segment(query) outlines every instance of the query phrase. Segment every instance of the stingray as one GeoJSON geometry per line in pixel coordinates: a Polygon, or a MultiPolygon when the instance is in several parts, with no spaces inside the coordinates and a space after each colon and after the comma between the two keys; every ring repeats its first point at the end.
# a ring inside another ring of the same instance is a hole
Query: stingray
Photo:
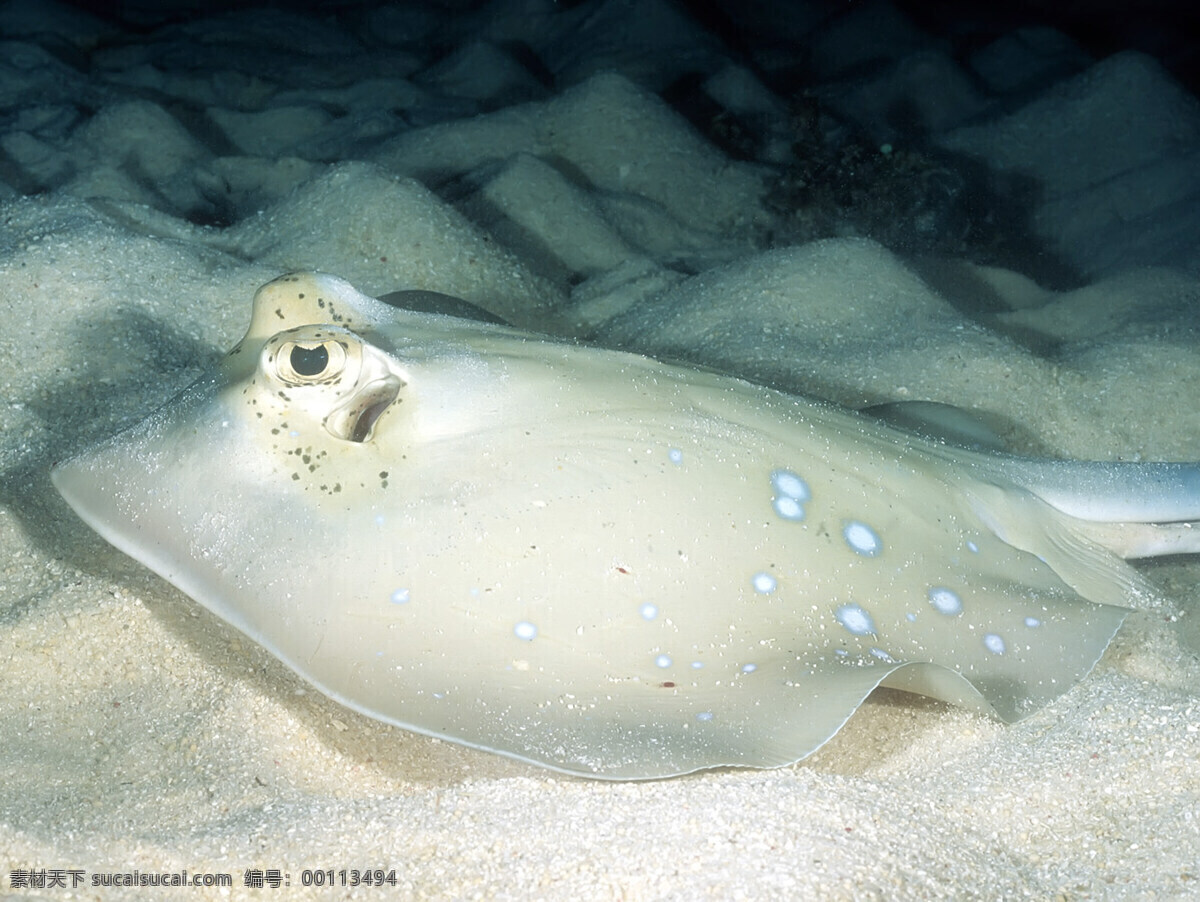
{"type": "MultiPolygon", "coordinates": [[[[553,339],[493,323],[382,303],[331,275],[296,272],[258,290],[248,333],[215,368],[135,426],[53,469],[53,483],[72,508],[99,534],[261,645],[320,690],[350,708],[400,727],[573,774],[610,779],[655,779],[719,766],[774,767],[799,761],[827,741],[878,686],[918,693],[1014,721],[1048,704],[1088,674],[1129,610],[1156,592],[1123,558],[1200,551],[1200,465],[1045,461],[972,450],[886,425],[866,416],[716,373],[553,339]]],[[[426,309],[430,294],[399,295],[426,309]]]]}

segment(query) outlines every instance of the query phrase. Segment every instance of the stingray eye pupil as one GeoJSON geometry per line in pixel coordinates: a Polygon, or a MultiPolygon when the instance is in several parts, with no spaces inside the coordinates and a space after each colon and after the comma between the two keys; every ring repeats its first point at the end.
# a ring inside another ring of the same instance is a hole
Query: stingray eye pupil
{"type": "Polygon", "coordinates": [[[293,346],[288,360],[292,369],[297,375],[308,377],[320,375],[327,368],[329,361],[329,352],[323,344],[312,348],[305,348],[298,345],[293,346]]]}

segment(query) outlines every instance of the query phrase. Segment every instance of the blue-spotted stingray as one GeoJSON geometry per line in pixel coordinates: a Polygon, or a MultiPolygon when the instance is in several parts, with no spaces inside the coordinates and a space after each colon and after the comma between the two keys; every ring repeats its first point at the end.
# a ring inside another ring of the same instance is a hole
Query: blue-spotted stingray
{"type": "Polygon", "coordinates": [[[55,468],[52,481],[74,510],[103,537],[262,645],[317,688],[348,707],[401,727],[574,774],[611,779],[657,778],[720,766],[775,767],[803,759],[829,739],[877,686],[895,687],[1015,720],[1050,702],[1087,674],[1134,603],[1155,590],[1121,558],[1200,551],[1200,469],[1197,465],[1052,462],[970,451],[883,425],[872,418],[715,373],[551,339],[496,324],[404,309],[370,298],[334,276],[298,272],[259,289],[247,335],[213,370],[129,430],[55,468]]]}

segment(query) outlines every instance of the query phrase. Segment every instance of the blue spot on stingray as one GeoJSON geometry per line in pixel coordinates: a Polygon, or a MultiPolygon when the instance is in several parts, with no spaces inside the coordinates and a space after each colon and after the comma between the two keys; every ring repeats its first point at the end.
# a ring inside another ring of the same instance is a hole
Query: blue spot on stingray
{"type": "Polygon", "coordinates": [[[788,497],[778,497],[773,500],[773,506],[777,514],[785,520],[800,521],[804,519],[805,514],[802,504],[795,499],[788,497]]]}
{"type": "Polygon", "coordinates": [[[870,650],[870,654],[876,658],[887,663],[896,663],[894,658],[885,651],[877,647],[872,647],[870,650]]]}
{"type": "Polygon", "coordinates": [[[1004,654],[1006,650],[1006,644],[1003,638],[997,634],[993,633],[984,634],[983,641],[984,646],[991,652],[998,655],[1004,654]]]}
{"type": "Polygon", "coordinates": [[[941,614],[949,616],[955,616],[961,614],[963,610],[961,598],[954,592],[946,587],[937,586],[930,589],[928,593],[928,598],[933,607],[941,614]]]}
{"type": "Polygon", "coordinates": [[[842,626],[855,635],[874,635],[876,631],[872,618],[860,605],[849,603],[838,607],[835,612],[835,617],[842,626]]]}
{"type": "Polygon", "coordinates": [[[843,536],[849,547],[858,554],[868,557],[878,556],[882,550],[882,542],[877,533],[866,524],[859,521],[848,521],[843,528],[843,536]]]}
{"type": "Polygon", "coordinates": [[[407,603],[410,599],[410,590],[406,588],[398,588],[391,594],[390,599],[393,604],[402,604],[407,603]]]}
{"type": "Polygon", "coordinates": [[[741,671],[744,673],[751,673],[757,670],[758,666],[753,663],[749,663],[742,666],[741,671]]]}
{"type": "Polygon", "coordinates": [[[639,613],[642,618],[647,621],[652,621],[658,616],[659,610],[657,606],[652,603],[646,602],[640,606],[639,613]]]}
{"type": "Polygon", "coordinates": [[[714,716],[712,712],[704,711],[706,712],[700,712],[695,715],[695,720],[702,722],[707,722],[712,720],[714,716]]]}
{"type": "Polygon", "coordinates": [[[289,431],[289,437],[294,438],[298,438],[300,435],[300,431],[293,429],[289,431]]]}
{"type": "Polygon", "coordinates": [[[536,627],[533,623],[526,621],[521,621],[514,625],[513,633],[516,637],[525,641],[529,641],[535,638],[538,632],[536,627]]]}
{"type": "Polygon", "coordinates": [[[967,541],[966,544],[967,549],[973,553],[978,553],[979,549],[977,545],[974,541],[967,541]]]}
{"type": "Polygon", "coordinates": [[[916,622],[918,616],[914,613],[910,612],[905,614],[906,620],[911,623],[916,622]]]}
{"type": "Polygon", "coordinates": [[[756,592],[763,594],[770,594],[774,592],[777,586],[777,580],[772,576],[765,572],[759,572],[752,577],[752,584],[756,592]]]}
{"type": "Polygon", "coordinates": [[[671,666],[672,660],[668,655],[662,654],[655,657],[655,665],[660,668],[667,668],[671,666]]]}
{"type": "Polygon", "coordinates": [[[772,503],[777,514],[784,519],[795,521],[803,520],[805,515],[803,504],[811,499],[811,492],[806,482],[794,472],[784,469],[777,469],[772,472],[770,478],[772,487],[775,493],[772,503]]]}
{"type": "Polygon", "coordinates": [[[1029,617],[1024,618],[1024,625],[1030,628],[1035,628],[1041,626],[1041,620],[1031,616],[1027,616],[1029,617]]]}
{"type": "Polygon", "coordinates": [[[778,496],[789,497],[801,502],[811,500],[811,493],[808,485],[802,478],[790,470],[778,469],[771,473],[771,483],[778,496]]]}
{"type": "Polygon", "coordinates": [[[703,668],[704,666],[703,662],[699,661],[693,661],[690,668],[698,670],[703,668]]]}
{"type": "Polygon", "coordinates": [[[683,452],[677,448],[670,448],[668,451],[668,458],[670,462],[676,465],[680,465],[683,460],[683,452]]]}

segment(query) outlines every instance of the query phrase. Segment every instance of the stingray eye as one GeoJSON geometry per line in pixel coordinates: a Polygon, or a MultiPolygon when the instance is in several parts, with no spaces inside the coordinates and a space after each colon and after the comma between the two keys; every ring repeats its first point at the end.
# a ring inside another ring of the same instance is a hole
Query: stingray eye
{"type": "Polygon", "coordinates": [[[279,349],[277,360],[277,370],[280,378],[292,384],[301,385],[327,381],[338,378],[345,367],[346,355],[344,346],[340,342],[328,341],[292,341],[284,343],[279,349]]]}
{"type": "Polygon", "coordinates": [[[323,345],[310,349],[295,345],[290,352],[289,361],[294,372],[302,376],[318,376],[325,370],[329,361],[329,352],[323,345]]]}

